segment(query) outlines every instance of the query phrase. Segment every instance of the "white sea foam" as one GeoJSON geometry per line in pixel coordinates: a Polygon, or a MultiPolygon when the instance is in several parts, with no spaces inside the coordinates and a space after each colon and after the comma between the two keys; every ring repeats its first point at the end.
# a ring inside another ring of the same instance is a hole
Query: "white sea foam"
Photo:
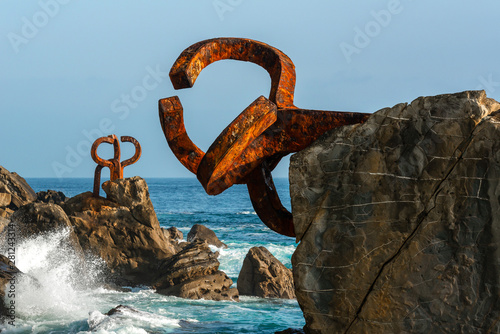
{"type": "Polygon", "coordinates": [[[94,311],[89,314],[88,322],[90,331],[94,333],[96,332],[111,333],[129,333],[133,332],[140,333],[146,333],[145,328],[151,329],[155,328],[176,327],[180,327],[178,320],[169,319],[169,318],[141,311],[128,307],[122,307],[119,311],[111,315],[105,315],[98,311],[94,311]]]}
{"type": "Polygon", "coordinates": [[[57,232],[40,234],[34,237],[19,241],[16,250],[16,265],[25,275],[20,276],[16,286],[15,304],[18,306],[16,310],[20,317],[28,319],[36,317],[48,317],[54,319],[68,318],[79,319],[90,309],[95,309],[97,301],[92,290],[98,286],[103,264],[100,260],[88,258],[85,262],[82,254],[77,253],[71,245],[69,240],[70,230],[63,229],[57,232]]]}

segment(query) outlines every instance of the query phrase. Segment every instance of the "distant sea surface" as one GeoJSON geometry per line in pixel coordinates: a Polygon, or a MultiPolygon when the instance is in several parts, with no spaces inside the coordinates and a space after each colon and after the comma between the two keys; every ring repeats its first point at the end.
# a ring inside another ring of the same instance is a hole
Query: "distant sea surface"
{"type": "MultiPolygon", "coordinates": [[[[97,333],[101,334],[190,333],[271,333],[289,328],[302,328],[305,322],[296,300],[265,299],[241,296],[240,302],[192,300],[163,296],[146,287],[134,288],[132,292],[115,292],[98,287],[99,265],[89,266],[88,271],[96,270],[95,281],[83,282],[79,281],[81,268],[75,267],[76,257],[64,243],[66,232],[55,233],[27,240],[17,240],[16,253],[16,263],[20,270],[34,277],[40,282],[40,286],[20,282],[16,289],[16,319],[15,326],[0,327],[2,333],[97,333]],[[110,317],[104,314],[119,304],[130,306],[139,311],[110,317]]],[[[236,283],[245,255],[252,246],[264,246],[287,267],[291,268],[291,257],[296,247],[294,239],[282,236],[269,230],[258,218],[251,204],[246,186],[237,184],[218,196],[208,196],[195,178],[146,178],[151,198],[161,226],[166,228],[174,226],[184,233],[184,239],[194,224],[202,224],[213,230],[221,240],[228,245],[227,249],[214,249],[220,252],[220,268],[236,283]]],[[[36,192],[50,189],[64,192],[68,198],[86,191],[92,191],[93,178],[57,179],[43,179],[27,178],[28,182],[36,192]]],[[[284,205],[290,209],[290,199],[287,179],[274,179],[275,183],[284,205]]],[[[101,189],[101,196],[105,195],[101,189]]]]}

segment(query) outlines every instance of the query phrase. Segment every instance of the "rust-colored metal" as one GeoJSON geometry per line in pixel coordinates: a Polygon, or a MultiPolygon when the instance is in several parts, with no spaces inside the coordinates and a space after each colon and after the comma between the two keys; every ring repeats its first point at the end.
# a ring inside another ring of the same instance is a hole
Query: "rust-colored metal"
{"type": "Polygon", "coordinates": [[[123,142],[131,142],[135,147],[135,152],[133,156],[127,160],[121,161],[121,153],[120,144],[116,135],[113,134],[106,137],[100,137],[94,142],[91,148],[91,155],[93,159],[98,165],[95,170],[93,193],[94,197],[99,197],[101,173],[103,167],[108,167],[110,170],[110,180],[114,180],[123,178],[123,168],[136,162],[140,158],[142,151],[140,144],[136,139],[130,136],[121,136],[120,140],[123,142]],[[112,159],[103,159],[97,155],[97,147],[103,143],[108,143],[113,145],[114,155],[112,159]]]}
{"type": "Polygon", "coordinates": [[[183,108],[177,96],[160,100],[159,105],[161,126],[170,147],[181,163],[197,176],[207,193],[213,195],[219,194],[234,184],[243,183],[247,184],[252,203],[261,220],[271,229],[281,234],[293,237],[294,233],[292,216],[281,203],[272,179],[271,172],[283,156],[304,149],[324,133],[337,127],[364,122],[370,114],[358,113],[300,109],[293,105],[295,81],[295,70],[292,61],[281,51],[264,43],[247,39],[233,38],[218,38],[199,42],[184,50],[171,68],[170,77],[175,89],[192,87],[202,69],[215,61],[226,59],[232,59],[252,62],[261,66],[269,73],[272,81],[269,99],[261,96],[242,112],[217,138],[205,154],[190,140],[183,123],[183,108]]]}

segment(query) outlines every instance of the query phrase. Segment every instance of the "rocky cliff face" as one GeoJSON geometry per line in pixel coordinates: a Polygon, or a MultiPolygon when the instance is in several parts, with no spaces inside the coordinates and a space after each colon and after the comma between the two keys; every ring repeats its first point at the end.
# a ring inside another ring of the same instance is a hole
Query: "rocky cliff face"
{"type": "Polygon", "coordinates": [[[500,274],[500,116],[498,103],[486,97],[482,90],[449,95],[418,98],[410,104],[401,104],[375,112],[366,123],[333,130],[309,147],[291,158],[290,184],[294,224],[299,244],[292,260],[297,299],[306,317],[306,333],[384,333],[395,332],[442,333],[500,332],[500,274]]]}
{"type": "Polygon", "coordinates": [[[150,285],[155,275],[159,261],[175,254],[177,250],[171,239],[166,238],[160,226],[149,197],[148,187],[145,181],[139,177],[107,181],[103,186],[108,198],[94,198],[90,192],[78,195],[66,201],[62,206],[68,216],[74,231],[82,248],[104,259],[113,277],[113,281],[122,285],[136,285],[141,284],[150,285]]]}

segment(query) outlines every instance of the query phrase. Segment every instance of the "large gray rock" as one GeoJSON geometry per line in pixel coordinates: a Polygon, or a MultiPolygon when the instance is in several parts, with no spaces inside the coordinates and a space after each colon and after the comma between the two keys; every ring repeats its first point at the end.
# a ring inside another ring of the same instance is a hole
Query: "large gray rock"
{"type": "Polygon", "coordinates": [[[11,201],[8,205],[10,209],[15,210],[26,204],[30,203],[36,199],[36,194],[33,190],[24,179],[16,173],[11,173],[6,169],[0,166],[0,193],[6,193],[11,195],[11,201]]]}
{"type": "Polygon", "coordinates": [[[96,198],[89,192],[78,195],[66,201],[62,206],[67,214],[83,249],[101,258],[105,261],[114,282],[120,285],[150,285],[157,272],[158,265],[160,261],[171,256],[177,252],[176,246],[172,245],[173,241],[166,238],[161,229],[150,199],[146,182],[138,177],[105,182],[103,189],[108,193],[108,199],[100,197],[96,198]]]}
{"type": "Polygon", "coordinates": [[[266,247],[252,247],[247,254],[245,258],[237,280],[237,284],[240,295],[244,295],[255,296],[265,298],[278,298],[291,299],[295,298],[292,270],[288,269],[265,248],[266,247]]]}
{"type": "Polygon", "coordinates": [[[219,262],[217,259],[218,254],[211,251],[207,243],[200,240],[190,244],[183,248],[180,252],[169,258],[164,260],[158,267],[156,281],[153,286],[156,288],[158,293],[166,295],[171,295],[184,298],[194,299],[221,300],[230,300],[239,301],[238,289],[231,287],[233,282],[225,273],[219,270],[219,262]]]}
{"type": "Polygon", "coordinates": [[[291,196],[295,231],[300,242],[292,259],[297,298],[304,313],[307,333],[459,333],[500,332],[500,262],[500,124],[499,103],[487,98],[483,90],[447,95],[418,98],[410,104],[401,104],[375,112],[366,123],[332,130],[306,149],[292,156],[290,168],[291,196]]]}

